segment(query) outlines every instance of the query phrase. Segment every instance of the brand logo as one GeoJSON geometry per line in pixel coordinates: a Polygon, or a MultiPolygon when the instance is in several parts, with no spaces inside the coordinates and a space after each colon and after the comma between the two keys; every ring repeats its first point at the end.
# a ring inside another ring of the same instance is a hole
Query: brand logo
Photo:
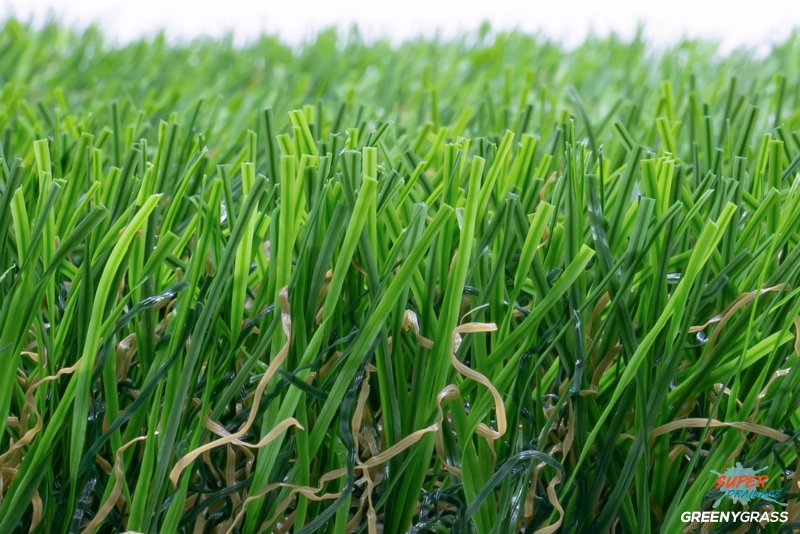
{"type": "Polygon", "coordinates": [[[769,476],[757,474],[765,471],[767,467],[756,470],[744,467],[738,461],[735,466],[727,469],[724,474],[711,470],[717,476],[715,488],[720,490],[724,494],[715,501],[712,507],[717,509],[723,498],[727,497],[735,503],[738,502],[744,505],[755,499],[761,499],[785,506],[776,500],[782,493],[778,490],[766,491],[766,485],[769,480],[769,476]]]}
{"type": "MultiPolygon", "coordinates": [[[[757,470],[745,467],[738,461],[735,466],[727,468],[724,474],[711,470],[717,477],[713,488],[718,490],[723,494],[713,503],[712,508],[716,509],[725,497],[734,502],[744,505],[756,500],[765,500],[783,507],[788,505],[777,500],[781,495],[781,491],[767,489],[770,478],[764,474],[759,474],[767,470],[767,466],[757,470]]],[[[684,512],[681,516],[682,522],[711,523],[730,521],[783,522],[788,521],[788,512],[749,511],[731,512],[706,511],[704,512],[684,512]]]]}

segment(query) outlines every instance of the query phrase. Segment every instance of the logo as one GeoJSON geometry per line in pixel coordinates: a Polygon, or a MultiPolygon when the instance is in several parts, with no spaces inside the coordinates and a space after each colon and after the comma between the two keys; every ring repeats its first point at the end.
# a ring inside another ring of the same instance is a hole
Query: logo
{"type": "Polygon", "coordinates": [[[734,503],[738,502],[745,506],[753,499],[763,499],[785,507],[787,505],[777,502],[776,498],[780,497],[781,492],[777,490],[770,491],[766,490],[766,485],[769,480],[769,476],[757,474],[765,471],[767,467],[756,470],[744,467],[738,461],[734,467],[729,467],[724,474],[711,470],[717,476],[715,488],[720,490],[724,494],[715,501],[712,507],[717,508],[724,497],[730,498],[734,503]]]}
{"type": "MultiPolygon", "coordinates": [[[[736,503],[746,505],[752,501],[759,500],[765,500],[784,507],[788,505],[777,500],[781,495],[781,490],[768,490],[769,476],[761,473],[768,469],[767,466],[757,470],[745,467],[738,461],[735,466],[727,468],[723,474],[711,469],[712,474],[718,475],[713,489],[717,489],[723,494],[713,503],[712,508],[716,509],[725,497],[736,503]]],[[[682,521],[699,523],[727,521],[786,522],[788,518],[788,512],[747,511],[741,512],[684,512],[681,516],[682,521]]]]}

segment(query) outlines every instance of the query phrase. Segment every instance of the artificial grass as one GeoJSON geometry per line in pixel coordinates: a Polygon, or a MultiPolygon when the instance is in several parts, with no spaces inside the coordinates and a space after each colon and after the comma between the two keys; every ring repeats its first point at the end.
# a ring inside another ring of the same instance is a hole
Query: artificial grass
{"type": "MultiPolygon", "coordinates": [[[[170,44],[161,36],[120,47],[109,46],[96,28],[77,33],[53,23],[36,31],[11,19],[0,32],[0,128],[3,132],[0,171],[0,532],[298,532],[475,532],[479,534],[574,532],[680,532],[682,512],[710,510],[717,475],[736,462],[765,470],[786,509],[771,503],[798,526],[800,242],[800,95],[798,34],[760,58],[744,49],[723,57],[710,42],[688,41],[657,51],[641,39],[591,38],[573,51],[521,33],[493,33],[486,27],[455,40],[414,40],[395,47],[329,31],[293,50],[271,36],[237,49],[229,40],[170,44]]],[[[742,510],[725,498],[717,510],[742,510]]],[[[720,533],[749,527],[727,523],[720,533]]]]}

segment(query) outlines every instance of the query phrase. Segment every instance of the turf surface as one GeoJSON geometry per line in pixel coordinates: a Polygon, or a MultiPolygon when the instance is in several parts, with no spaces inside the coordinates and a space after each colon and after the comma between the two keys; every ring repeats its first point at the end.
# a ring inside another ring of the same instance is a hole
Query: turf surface
{"type": "MultiPolygon", "coordinates": [[[[453,40],[414,40],[395,46],[328,31],[293,49],[272,35],[238,48],[228,39],[170,43],[163,36],[113,47],[96,28],[76,32],[53,23],[36,31],[11,19],[0,32],[0,533],[112,533],[348,532],[419,533],[682,532],[684,512],[708,511],[723,494],[714,488],[718,475],[737,462],[761,472],[778,503],[754,499],[749,510],[788,512],[788,532],[798,525],[800,430],[800,79],[800,34],[760,56],[746,49],[722,56],[712,43],[691,40],[657,50],[641,39],[591,38],[571,51],[538,37],[482,29],[453,40]]],[[[711,526],[718,532],[758,531],[730,521],[711,526]]],[[[716,511],[743,510],[725,497],[716,511]]]]}

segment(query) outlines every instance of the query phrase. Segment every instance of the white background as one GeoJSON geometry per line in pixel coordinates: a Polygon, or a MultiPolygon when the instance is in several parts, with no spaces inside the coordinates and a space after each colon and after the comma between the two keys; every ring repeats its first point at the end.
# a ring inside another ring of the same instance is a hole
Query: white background
{"type": "Polygon", "coordinates": [[[722,53],[741,46],[754,47],[766,53],[770,44],[788,36],[794,27],[800,26],[800,0],[639,0],[547,0],[283,0],[279,1],[223,0],[0,0],[0,16],[12,14],[39,24],[52,15],[79,27],[98,21],[113,41],[123,43],[165,29],[172,40],[183,40],[202,35],[220,36],[232,30],[238,42],[246,42],[263,31],[278,32],[286,42],[299,43],[319,29],[334,25],[345,29],[355,22],[368,39],[386,35],[397,41],[422,34],[449,36],[466,29],[475,29],[484,21],[489,21],[493,29],[519,28],[528,31],[538,31],[569,46],[577,43],[591,31],[602,36],[614,31],[624,37],[632,37],[638,24],[643,22],[647,37],[656,44],[672,43],[684,36],[719,39],[722,53]]]}

